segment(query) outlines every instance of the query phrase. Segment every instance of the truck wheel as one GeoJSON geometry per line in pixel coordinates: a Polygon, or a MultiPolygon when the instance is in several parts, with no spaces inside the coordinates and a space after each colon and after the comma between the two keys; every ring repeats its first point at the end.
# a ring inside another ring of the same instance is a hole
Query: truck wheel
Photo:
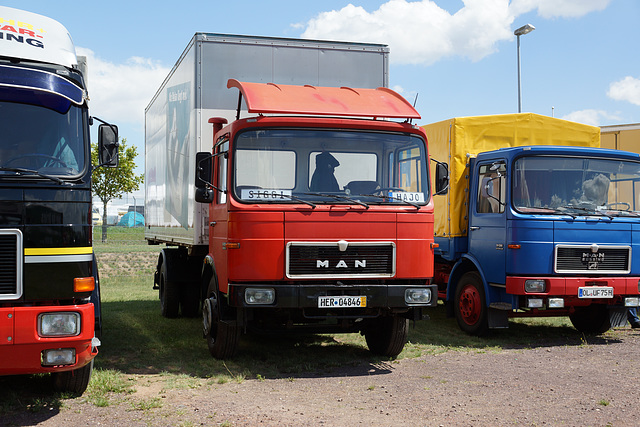
{"type": "Polygon", "coordinates": [[[165,259],[160,268],[159,283],[160,291],[161,313],[163,317],[170,318],[178,317],[180,301],[180,290],[178,284],[168,280],[167,269],[167,260],[165,259]]]}
{"type": "Polygon", "coordinates": [[[217,291],[214,291],[210,297],[204,300],[202,312],[203,316],[203,334],[206,339],[210,353],[215,359],[226,359],[236,355],[241,330],[235,319],[231,320],[225,319],[223,315],[223,304],[220,299],[217,291]]]}
{"type": "Polygon", "coordinates": [[[59,392],[68,393],[79,395],[83,394],[89,383],[93,369],[94,359],[92,359],[90,363],[81,368],[69,371],[59,372],[52,374],[54,389],[59,392]]]}
{"type": "Polygon", "coordinates": [[[408,319],[397,316],[383,316],[375,319],[371,319],[364,333],[365,338],[370,351],[377,355],[395,358],[400,354],[406,344],[408,336],[408,319]]]}
{"type": "Polygon", "coordinates": [[[570,320],[574,327],[579,331],[586,334],[601,334],[607,331],[611,328],[609,313],[606,307],[603,305],[594,304],[586,307],[576,307],[575,312],[569,315],[570,320]]]}
{"type": "Polygon", "coordinates": [[[463,331],[471,335],[480,336],[485,336],[488,332],[488,313],[485,300],[484,290],[480,276],[475,272],[468,272],[463,275],[457,284],[454,305],[455,316],[459,326],[463,331]]]}

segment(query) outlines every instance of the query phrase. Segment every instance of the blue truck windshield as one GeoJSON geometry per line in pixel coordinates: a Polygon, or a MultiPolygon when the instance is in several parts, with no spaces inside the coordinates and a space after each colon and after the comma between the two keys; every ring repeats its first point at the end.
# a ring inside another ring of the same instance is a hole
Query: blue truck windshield
{"type": "Polygon", "coordinates": [[[635,216],[640,214],[640,163],[617,159],[613,159],[537,156],[539,157],[523,157],[515,161],[512,178],[513,188],[512,198],[515,209],[523,213],[585,215],[631,215],[635,216]]]}
{"type": "Polygon", "coordinates": [[[64,113],[41,106],[16,102],[0,101],[0,126],[2,130],[0,138],[0,178],[15,175],[15,169],[22,169],[36,172],[40,174],[59,176],[77,176],[85,167],[86,158],[84,138],[85,138],[81,107],[72,104],[64,113]]]}
{"type": "Polygon", "coordinates": [[[302,201],[317,204],[342,204],[346,203],[371,204],[389,203],[423,205],[429,201],[430,193],[425,142],[415,135],[362,131],[291,129],[261,129],[246,131],[237,136],[234,151],[234,195],[239,200],[253,203],[260,202],[298,203],[302,201]]]}

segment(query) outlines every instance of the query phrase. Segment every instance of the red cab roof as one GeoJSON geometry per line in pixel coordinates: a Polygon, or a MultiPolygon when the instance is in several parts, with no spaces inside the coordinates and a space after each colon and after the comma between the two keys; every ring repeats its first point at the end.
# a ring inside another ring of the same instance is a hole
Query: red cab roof
{"type": "Polygon", "coordinates": [[[404,98],[394,91],[387,88],[368,89],[341,87],[319,87],[307,85],[302,86],[267,83],[256,83],[240,82],[234,79],[228,79],[227,88],[235,87],[240,90],[250,113],[301,114],[366,117],[383,118],[397,118],[418,119],[422,117],[404,98]]]}

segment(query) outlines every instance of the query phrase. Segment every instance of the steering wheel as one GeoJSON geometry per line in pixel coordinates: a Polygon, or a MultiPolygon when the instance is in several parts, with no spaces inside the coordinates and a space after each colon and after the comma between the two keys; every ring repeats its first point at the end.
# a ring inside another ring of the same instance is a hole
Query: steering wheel
{"type": "Polygon", "coordinates": [[[43,164],[48,160],[54,162],[54,164],[58,164],[65,168],[69,167],[65,162],[60,159],[56,157],[44,154],[36,153],[31,153],[29,154],[25,154],[14,157],[4,162],[4,166],[7,166],[12,163],[18,160],[26,158],[40,158],[44,159],[43,164]]]}
{"type": "Polygon", "coordinates": [[[613,202],[611,203],[605,204],[605,207],[608,208],[613,208],[613,206],[623,205],[624,209],[617,209],[620,210],[629,211],[631,210],[631,206],[629,203],[625,202],[613,202]]]}
{"type": "Polygon", "coordinates": [[[375,191],[375,193],[381,193],[387,191],[396,191],[405,192],[405,190],[401,188],[395,187],[384,187],[382,188],[377,188],[375,191]]]}

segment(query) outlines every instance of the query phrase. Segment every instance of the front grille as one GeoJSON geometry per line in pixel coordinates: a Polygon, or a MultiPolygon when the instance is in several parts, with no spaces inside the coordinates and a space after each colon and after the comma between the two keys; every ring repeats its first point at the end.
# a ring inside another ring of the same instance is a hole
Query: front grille
{"type": "Polygon", "coordinates": [[[15,299],[20,297],[22,293],[22,233],[18,230],[0,230],[0,300],[15,299]]]}
{"type": "Polygon", "coordinates": [[[555,257],[555,273],[591,273],[628,274],[630,271],[631,247],[621,246],[577,245],[573,246],[557,245],[555,257]]]}
{"type": "Polygon", "coordinates": [[[392,277],[395,273],[395,245],[389,242],[375,243],[349,243],[342,241],[334,243],[320,243],[290,242],[287,247],[287,277],[294,278],[367,278],[392,277]]]}

